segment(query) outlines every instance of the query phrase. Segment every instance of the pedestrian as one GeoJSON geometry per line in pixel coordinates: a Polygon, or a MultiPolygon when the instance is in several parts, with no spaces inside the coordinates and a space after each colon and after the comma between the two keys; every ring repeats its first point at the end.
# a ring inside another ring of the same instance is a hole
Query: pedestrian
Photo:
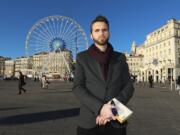
{"type": "Polygon", "coordinates": [[[88,50],[81,52],[77,55],[75,73],[74,78],[73,91],[76,96],[80,102],[80,113],[78,121],[77,135],[126,135],[126,130],[127,122],[122,124],[115,120],[113,116],[112,111],[113,106],[110,103],[112,98],[116,98],[121,102],[126,105],[132,96],[134,89],[130,76],[127,63],[126,62],[125,55],[122,54],[113,50],[113,46],[108,42],[110,37],[109,24],[108,20],[103,16],[97,16],[92,22],[90,27],[91,31],[91,37],[94,42],[89,48],[88,50]]]}
{"type": "Polygon", "coordinates": [[[26,83],[24,80],[24,76],[20,70],[19,72],[19,81],[18,79],[19,92],[18,93],[19,95],[22,94],[22,90],[25,94],[26,92],[26,91],[23,87],[26,83]]]}
{"type": "Polygon", "coordinates": [[[36,82],[36,75],[34,78],[34,82],[36,82]]]}
{"type": "Polygon", "coordinates": [[[180,76],[178,76],[176,83],[177,84],[176,89],[176,90],[180,90],[180,76]]]}
{"type": "Polygon", "coordinates": [[[149,87],[151,88],[155,87],[153,85],[153,76],[150,74],[148,78],[149,83],[149,87]]]}
{"type": "Polygon", "coordinates": [[[44,75],[42,76],[42,80],[41,85],[42,83],[41,87],[44,88],[48,88],[49,82],[47,79],[46,75],[44,75]]]}

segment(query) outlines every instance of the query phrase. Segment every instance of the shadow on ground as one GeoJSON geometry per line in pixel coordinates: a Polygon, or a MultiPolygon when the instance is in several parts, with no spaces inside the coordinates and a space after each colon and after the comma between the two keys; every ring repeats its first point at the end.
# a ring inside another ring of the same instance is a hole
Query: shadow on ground
{"type": "Polygon", "coordinates": [[[5,108],[0,108],[0,111],[5,111],[12,110],[16,110],[28,108],[29,107],[9,107],[5,108]]]}
{"type": "Polygon", "coordinates": [[[25,124],[39,122],[51,120],[55,120],[65,118],[71,117],[75,117],[75,116],[79,115],[79,110],[81,109],[77,108],[71,108],[73,109],[60,110],[54,111],[42,112],[26,114],[17,115],[11,116],[0,118],[0,125],[4,125],[19,124],[25,124]]]}

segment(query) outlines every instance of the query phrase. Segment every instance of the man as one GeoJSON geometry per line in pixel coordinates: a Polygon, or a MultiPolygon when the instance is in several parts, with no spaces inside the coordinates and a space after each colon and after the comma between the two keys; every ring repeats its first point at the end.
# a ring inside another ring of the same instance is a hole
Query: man
{"type": "Polygon", "coordinates": [[[153,76],[150,74],[148,78],[149,83],[149,87],[152,88],[153,88],[153,76]]]}
{"type": "Polygon", "coordinates": [[[133,94],[134,89],[129,75],[128,66],[125,59],[125,56],[122,54],[114,51],[112,45],[108,41],[110,36],[109,27],[109,22],[105,17],[101,16],[97,16],[91,23],[91,38],[93,39],[94,43],[89,49],[85,51],[78,54],[77,56],[75,72],[75,76],[74,80],[73,91],[79,100],[80,102],[80,113],[78,126],[77,131],[77,135],[126,135],[126,126],[127,122],[121,124],[114,119],[112,112],[112,106],[110,102],[113,97],[117,99],[125,105],[129,101],[133,94]]]}
{"type": "Polygon", "coordinates": [[[180,90],[180,76],[178,76],[176,83],[177,84],[176,89],[176,90],[180,90]]]}
{"type": "Polygon", "coordinates": [[[25,84],[24,77],[24,76],[20,70],[19,73],[19,81],[18,82],[19,90],[18,94],[20,95],[22,92],[22,90],[25,94],[26,92],[26,91],[23,87],[26,83],[25,84]]]}
{"type": "Polygon", "coordinates": [[[41,84],[41,86],[43,89],[48,88],[49,82],[47,79],[46,75],[42,75],[41,84]]]}

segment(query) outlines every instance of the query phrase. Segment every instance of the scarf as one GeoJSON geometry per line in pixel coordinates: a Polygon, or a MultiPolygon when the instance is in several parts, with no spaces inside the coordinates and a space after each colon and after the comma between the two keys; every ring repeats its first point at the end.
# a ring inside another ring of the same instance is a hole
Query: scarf
{"type": "Polygon", "coordinates": [[[105,81],[107,80],[107,76],[108,70],[110,59],[112,57],[113,49],[112,45],[109,43],[108,42],[107,48],[105,52],[100,51],[94,44],[90,46],[89,50],[88,48],[88,53],[99,63],[101,70],[103,76],[105,81]]]}

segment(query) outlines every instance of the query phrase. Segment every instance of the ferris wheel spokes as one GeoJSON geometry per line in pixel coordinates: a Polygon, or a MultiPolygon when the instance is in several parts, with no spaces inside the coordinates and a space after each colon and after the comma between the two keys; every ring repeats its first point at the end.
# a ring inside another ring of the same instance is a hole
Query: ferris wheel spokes
{"type": "MultiPolygon", "coordinates": [[[[61,57],[56,63],[57,63],[61,61],[65,64],[67,72],[70,74],[72,73],[70,65],[72,64],[72,61],[76,59],[76,55],[77,53],[86,49],[88,45],[88,40],[86,35],[84,31],[80,25],[75,21],[72,19],[68,17],[61,16],[55,15],[57,16],[49,16],[42,19],[35,23],[29,31],[26,38],[26,54],[28,54],[28,56],[32,56],[36,55],[37,59],[41,59],[40,65],[37,64],[39,63],[33,63],[33,68],[41,74],[42,72],[46,72],[47,71],[52,72],[48,66],[53,66],[55,63],[54,63],[58,58],[56,57],[61,57]],[[65,53],[65,52],[69,53],[67,57],[73,57],[69,59],[66,58],[65,53]],[[44,56],[43,53],[47,53],[44,56]],[[46,57],[48,58],[43,58],[46,57]]],[[[59,74],[63,74],[62,73],[59,69],[59,74]]]]}

